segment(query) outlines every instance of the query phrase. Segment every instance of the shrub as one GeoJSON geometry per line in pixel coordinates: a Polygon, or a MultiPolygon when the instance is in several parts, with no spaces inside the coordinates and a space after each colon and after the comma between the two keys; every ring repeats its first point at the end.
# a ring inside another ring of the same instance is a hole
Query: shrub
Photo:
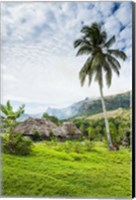
{"type": "Polygon", "coordinates": [[[73,144],[73,148],[76,153],[81,153],[82,147],[80,142],[76,142],[74,143],[73,144]]]}
{"type": "Polygon", "coordinates": [[[41,141],[42,139],[42,138],[39,132],[36,130],[31,137],[33,141],[41,141]]]}
{"type": "Polygon", "coordinates": [[[32,144],[33,144],[31,140],[30,139],[30,138],[22,136],[22,135],[18,133],[13,133],[15,134],[8,134],[2,137],[2,142],[3,152],[17,155],[26,155],[30,154],[30,153],[32,149],[32,144]]]}
{"type": "Polygon", "coordinates": [[[49,119],[50,120],[58,126],[61,124],[58,118],[54,116],[47,114],[49,113],[44,113],[42,117],[46,119],[49,119]]]}
{"type": "Polygon", "coordinates": [[[90,142],[92,141],[87,140],[83,141],[85,142],[85,150],[88,151],[92,151],[93,147],[94,147],[94,143],[90,142]]]}

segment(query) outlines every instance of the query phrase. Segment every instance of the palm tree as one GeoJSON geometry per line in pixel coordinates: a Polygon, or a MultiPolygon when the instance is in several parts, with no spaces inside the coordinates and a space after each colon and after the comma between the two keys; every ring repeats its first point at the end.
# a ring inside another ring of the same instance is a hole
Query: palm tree
{"type": "Polygon", "coordinates": [[[122,58],[120,59],[125,60],[127,58],[126,54],[124,52],[117,49],[110,49],[110,48],[113,44],[115,41],[115,36],[112,36],[108,41],[107,38],[107,33],[103,30],[101,25],[97,23],[94,23],[90,26],[85,26],[81,29],[82,37],[74,41],[74,48],[78,48],[77,56],[85,54],[89,55],[79,74],[80,82],[83,87],[85,80],[87,76],[89,81],[87,85],[90,85],[94,76],[95,80],[96,81],[97,81],[99,86],[104,117],[105,121],[106,133],[109,146],[109,149],[113,149],[112,139],[111,138],[106,109],[103,92],[103,74],[105,73],[106,82],[108,87],[112,86],[111,85],[112,77],[113,70],[119,77],[121,65],[117,59],[118,58],[122,58]]]}

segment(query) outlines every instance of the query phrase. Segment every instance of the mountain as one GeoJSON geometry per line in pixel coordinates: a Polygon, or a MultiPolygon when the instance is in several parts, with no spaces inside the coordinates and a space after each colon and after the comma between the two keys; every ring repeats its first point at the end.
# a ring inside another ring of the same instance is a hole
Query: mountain
{"type": "Polygon", "coordinates": [[[42,113],[34,114],[27,114],[25,113],[21,115],[17,120],[17,121],[21,121],[19,122],[24,121],[31,117],[32,118],[38,118],[36,119],[40,118],[39,119],[42,117],[42,113]]]}
{"type": "Polygon", "coordinates": [[[17,120],[18,121],[23,121],[29,118],[31,116],[29,114],[25,114],[25,113],[21,115],[17,120]]]}
{"type": "MultiPolygon", "coordinates": [[[[29,118],[29,117],[36,118],[41,118],[44,112],[44,111],[51,115],[55,116],[61,120],[63,120],[71,118],[77,116],[83,115],[90,116],[102,112],[102,107],[100,98],[96,99],[92,99],[86,98],[83,100],[75,103],[70,106],[60,109],[48,107],[46,110],[44,110],[44,105],[42,105],[43,107],[43,112],[35,114],[29,114],[25,113],[21,115],[21,117],[16,121],[23,121],[29,118]]],[[[131,95],[132,95],[130,91],[124,93],[110,96],[106,96],[105,99],[106,107],[107,111],[112,110],[119,109],[117,108],[122,108],[126,109],[130,108],[131,101],[130,100],[131,95]]],[[[17,102],[12,102],[14,103],[17,108],[21,103],[17,102]]],[[[33,105],[34,108],[38,107],[35,105],[33,105]]],[[[31,104],[30,105],[31,107],[31,104]]],[[[2,114],[1,115],[2,117],[2,114]]]]}
{"type": "MultiPolygon", "coordinates": [[[[99,99],[91,100],[88,98],[85,99],[85,100],[72,104],[72,105],[62,109],[51,108],[49,107],[46,111],[49,115],[53,115],[57,117],[62,120],[66,119],[71,118],[78,115],[91,115],[99,113],[103,112],[102,111],[101,101],[99,97],[99,99]]],[[[123,108],[127,109],[130,108],[130,100],[131,92],[128,92],[124,93],[110,96],[106,96],[105,98],[105,102],[107,110],[114,110],[119,108],[123,108]]]]}

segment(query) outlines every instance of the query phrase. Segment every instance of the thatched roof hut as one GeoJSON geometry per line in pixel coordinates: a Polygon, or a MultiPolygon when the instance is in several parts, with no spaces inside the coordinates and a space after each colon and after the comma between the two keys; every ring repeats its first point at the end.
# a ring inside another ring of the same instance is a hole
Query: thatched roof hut
{"type": "Polygon", "coordinates": [[[36,132],[40,135],[46,138],[50,138],[51,135],[58,136],[56,137],[63,138],[76,138],[80,137],[81,133],[79,129],[71,122],[65,122],[61,125],[63,126],[58,126],[54,123],[51,121],[47,119],[38,119],[30,118],[26,120],[25,121],[20,123],[14,130],[14,132],[22,134],[26,136],[33,136],[36,132]]]}

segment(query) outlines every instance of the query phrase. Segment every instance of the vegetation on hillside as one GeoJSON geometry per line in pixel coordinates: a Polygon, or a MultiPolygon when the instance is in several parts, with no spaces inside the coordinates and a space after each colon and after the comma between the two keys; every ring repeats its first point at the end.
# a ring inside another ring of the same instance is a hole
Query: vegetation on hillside
{"type": "MultiPolygon", "coordinates": [[[[105,97],[105,102],[107,110],[108,111],[115,110],[119,108],[130,109],[131,93],[130,91],[122,94],[120,94],[114,95],[105,97]]],[[[99,99],[95,100],[87,100],[81,105],[79,109],[79,114],[77,115],[89,115],[87,116],[93,115],[98,113],[102,113],[102,111],[101,100],[99,99]]]]}
{"type": "Polygon", "coordinates": [[[57,117],[50,115],[46,112],[44,113],[43,114],[42,118],[48,119],[53,122],[58,126],[61,124],[59,119],[57,117]]]}
{"type": "MultiPolygon", "coordinates": [[[[111,129],[111,135],[113,142],[119,145],[130,146],[131,129],[130,122],[130,110],[120,109],[116,109],[118,110],[110,111],[108,112],[110,131],[111,129]]],[[[102,113],[91,116],[87,116],[85,115],[77,117],[71,119],[71,121],[75,123],[75,124],[81,131],[83,136],[91,140],[94,140],[101,141],[105,140],[106,135],[105,131],[105,127],[103,113],[102,113]]]]}

